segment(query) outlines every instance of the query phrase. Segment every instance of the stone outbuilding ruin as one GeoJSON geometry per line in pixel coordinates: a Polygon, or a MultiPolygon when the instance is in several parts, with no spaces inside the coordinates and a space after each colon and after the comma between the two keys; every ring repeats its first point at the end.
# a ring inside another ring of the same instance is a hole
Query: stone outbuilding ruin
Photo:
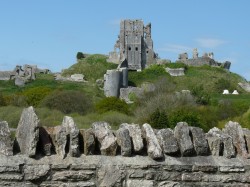
{"type": "Polygon", "coordinates": [[[126,67],[130,70],[135,70],[139,71],[143,69],[147,66],[155,62],[156,56],[153,49],[153,41],[151,37],[151,23],[144,26],[143,20],[122,20],[120,23],[120,34],[114,46],[114,51],[110,52],[108,62],[119,62],[119,67],[126,67]],[[119,49],[119,53],[115,50],[119,49]]]}
{"type": "Polygon", "coordinates": [[[214,59],[214,53],[212,52],[208,53],[204,53],[200,58],[199,55],[197,48],[196,48],[194,49],[193,50],[193,56],[192,58],[188,58],[188,54],[186,52],[184,53],[179,54],[178,59],[181,62],[190,66],[200,66],[205,65],[221,67],[225,69],[229,70],[231,65],[231,62],[227,61],[223,63],[218,62],[215,60],[214,59]]]}

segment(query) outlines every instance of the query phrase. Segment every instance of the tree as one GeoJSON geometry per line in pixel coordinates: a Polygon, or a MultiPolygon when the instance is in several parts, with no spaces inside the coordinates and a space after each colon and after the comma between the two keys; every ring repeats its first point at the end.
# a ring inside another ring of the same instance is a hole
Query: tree
{"type": "Polygon", "coordinates": [[[82,52],[78,52],[76,56],[77,60],[79,60],[83,58],[85,58],[85,56],[82,52]]]}

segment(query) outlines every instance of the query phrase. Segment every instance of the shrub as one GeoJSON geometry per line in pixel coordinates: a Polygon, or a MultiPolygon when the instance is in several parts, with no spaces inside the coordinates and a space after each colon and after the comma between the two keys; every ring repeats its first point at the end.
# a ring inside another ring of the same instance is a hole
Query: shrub
{"type": "Polygon", "coordinates": [[[191,91],[192,95],[194,95],[196,98],[196,102],[197,104],[206,105],[210,104],[210,98],[211,98],[209,94],[205,91],[202,85],[198,85],[200,86],[193,87],[191,91]]]}
{"type": "Polygon", "coordinates": [[[79,61],[79,59],[85,58],[85,56],[82,52],[78,52],[76,56],[76,57],[79,61]]]}
{"type": "Polygon", "coordinates": [[[6,106],[6,101],[3,95],[2,94],[1,92],[0,95],[0,106],[6,106]]]}
{"type": "Polygon", "coordinates": [[[100,113],[104,113],[110,111],[117,111],[121,113],[128,114],[129,112],[129,108],[127,103],[126,102],[115,97],[108,97],[106,98],[105,98],[101,100],[97,103],[95,107],[97,112],[100,113]]]}
{"type": "Polygon", "coordinates": [[[45,97],[51,93],[52,89],[47,87],[36,87],[28,89],[23,92],[22,93],[21,95],[25,96],[27,104],[30,106],[32,106],[37,107],[45,97]]]}
{"type": "Polygon", "coordinates": [[[160,111],[158,107],[156,110],[156,111],[153,112],[150,116],[148,122],[153,128],[159,128],[159,129],[163,128],[167,128],[168,126],[168,118],[165,112],[164,111],[160,111]]]}
{"type": "Polygon", "coordinates": [[[222,91],[226,89],[230,91],[233,91],[234,89],[233,85],[231,84],[230,80],[224,79],[225,78],[221,78],[216,82],[215,83],[215,88],[218,93],[222,93],[222,91]]]}
{"type": "Polygon", "coordinates": [[[45,98],[43,103],[42,106],[49,107],[47,108],[58,110],[66,114],[73,113],[75,112],[80,114],[84,114],[92,109],[92,100],[83,93],[84,92],[78,91],[70,91],[67,90],[63,91],[56,91],[49,95],[45,98]]]}
{"type": "Polygon", "coordinates": [[[155,65],[152,65],[140,72],[133,71],[129,72],[128,79],[129,77],[129,84],[132,85],[138,85],[142,83],[143,82],[149,81],[154,81],[158,78],[162,76],[167,76],[167,74],[165,70],[163,65],[159,65],[153,64],[155,65]]]}
{"type": "Polygon", "coordinates": [[[18,122],[19,122],[22,111],[22,108],[13,106],[3,106],[5,107],[0,107],[0,119],[3,121],[7,121],[9,126],[9,128],[17,128],[18,122]]]}
{"type": "Polygon", "coordinates": [[[174,128],[178,122],[187,122],[190,126],[194,126],[203,128],[204,126],[203,122],[201,118],[201,117],[197,111],[193,108],[181,107],[183,108],[178,108],[170,113],[169,116],[169,126],[172,128],[174,128]]]}

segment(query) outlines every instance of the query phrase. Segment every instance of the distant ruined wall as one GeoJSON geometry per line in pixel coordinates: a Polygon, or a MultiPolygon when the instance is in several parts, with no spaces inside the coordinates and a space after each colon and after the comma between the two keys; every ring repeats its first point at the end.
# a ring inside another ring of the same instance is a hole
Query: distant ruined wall
{"type": "Polygon", "coordinates": [[[250,130],[242,128],[237,122],[228,122],[223,130],[214,128],[205,134],[201,128],[188,126],[185,122],[178,123],[174,129],[154,129],[148,124],[139,125],[122,123],[117,131],[112,131],[108,123],[104,122],[95,122],[90,129],[78,129],[72,117],[65,116],[60,126],[47,128],[39,126],[39,120],[32,106],[23,110],[16,132],[16,141],[11,143],[10,134],[7,122],[0,122],[0,186],[29,186],[55,187],[68,186],[100,186],[145,187],[212,186],[233,186],[237,187],[250,186],[250,161],[249,157],[250,137],[250,130]]]}

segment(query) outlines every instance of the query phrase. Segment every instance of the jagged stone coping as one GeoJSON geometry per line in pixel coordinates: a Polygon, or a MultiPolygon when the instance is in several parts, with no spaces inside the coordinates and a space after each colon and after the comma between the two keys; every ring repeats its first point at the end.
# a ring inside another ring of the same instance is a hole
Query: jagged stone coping
{"type": "MultiPolygon", "coordinates": [[[[179,122],[174,129],[157,130],[152,128],[149,123],[141,126],[137,124],[121,124],[118,131],[113,131],[108,123],[104,122],[96,122],[92,124],[92,128],[88,129],[78,129],[72,117],[65,116],[61,125],[49,128],[43,127],[39,127],[39,120],[33,107],[29,107],[23,110],[17,129],[16,138],[11,149],[8,136],[10,135],[7,122],[5,122],[5,128],[0,128],[0,143],[2,150],[8,150],[12,149],[14,154],[23,154],[34,158],[56,154],[63,159],[66,157],[78,157],[82,154],[89,155],[101,155],[112,156],[121,155],[129,157],[137,155],[141,155],[148,156],[153,159],[158,160],[164,159],[165,154],[177,157],[201,156],[206,156],[210,155],[217,156],[223,156],[227,158],[232,158],[238,156],[248,159],[249,153],[250,137],[249,139],[250,130],[242,128],[238,122],[228,122],[223,130],[216,128],[211,129],[208,133],[204,133],[201,128],[188,126],[186,122],[179,122]]],[[[7,155],[12,155],[8,153],[7,155]]]]}

